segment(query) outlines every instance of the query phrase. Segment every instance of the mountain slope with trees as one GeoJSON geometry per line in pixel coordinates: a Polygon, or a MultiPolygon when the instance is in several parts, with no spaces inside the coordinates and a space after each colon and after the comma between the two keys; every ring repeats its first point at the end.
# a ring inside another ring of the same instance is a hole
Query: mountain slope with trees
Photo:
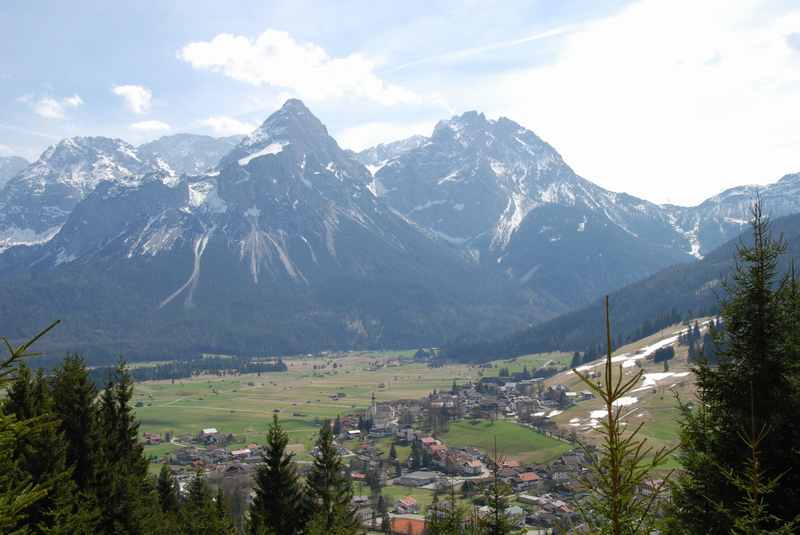
{"type": "MultiPolygon", "coordinates": [[[[736,252],[740,242],[749,243],[753,239],[747,231],[741,236],[726,243],[696,262],[669,267],[643,280],[611,293],[609,299],[615,326],[615,347],[645,336],[682,319],[718,313],[720,298],[725,296],[724,281],[733,274],[736,263],[736,252]]],[[[464,361],[486,361],[498,358],[558,350],[599,352],[594,348],[603,335],[602,314],[603,301],[598,301],[589,306],[508,336],[488,340],[466,339],[443,349],[443,357],[464,361]]],[[[776,219],[772,223],[776,236],[783,235],[787,242],[787,253],[780,258],[779,269],[784,273],[790,270],[792,259],[800,259],[800,214],[776,219]]]]}

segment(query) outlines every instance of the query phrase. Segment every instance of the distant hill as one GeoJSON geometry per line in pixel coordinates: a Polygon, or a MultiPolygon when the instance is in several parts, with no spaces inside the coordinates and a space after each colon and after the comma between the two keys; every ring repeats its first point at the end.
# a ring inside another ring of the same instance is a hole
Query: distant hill
{"type": "MultiPolygon", "coordinates": [[[[751,239],[748,229],[739,237],[727,242],[696,262],[669,267],[639,282],[627,286],[610,294],[609,298],[614,338],[627,342],[640,335],[645,324],[656,325],[660,319],[667,323],[671,318],[696,316],[717,312],[720,297],[724,294],[723,282],[734,270],[737,245],[743,240],[747,242],[751,239]]],[[[463,361],[481,361],[556,350],[569,351],[581,351],[602,341],[604,329],[602,300],[597,300],[593,304],[509,336],[490,340],[464,340],[443,349],[442,355],[446,358],[463,361]]],[[[773,220],[773,236],[783,235],[788,245],[787,253],[782,259],[781,269],[785,273],[793,259],[800,260],[800,214],[773,220]]]]}

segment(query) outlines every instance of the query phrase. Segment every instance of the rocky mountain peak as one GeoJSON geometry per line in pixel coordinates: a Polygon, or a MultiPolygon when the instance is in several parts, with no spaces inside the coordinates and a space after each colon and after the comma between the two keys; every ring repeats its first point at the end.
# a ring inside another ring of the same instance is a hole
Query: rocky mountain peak
{"type": "Polygon", "coordinates": [[[0,157],[0,189],[2,189],[9,180],[29,165],[29,162],[23,158],[16,156],[9,156],[7,157],[0,157]]]}
{"type": "Polygon", "coordinates": [[[254,147],[263,145],[267,141],[278,142],[282,141],[291,142],[291,140],[320,138],[329,137],[327,129],[321,121],[298,99],[288,99],[280,109],[273,113],[264,121],[262,125],[244,139],[240,145],[242,147],[254,147]]]}
{"type": "Polygon", "coordinates": [[[352,154],[341,149],[335,140],[329,135],[326,127],[300,100],[290,99],[277,111],[269,116],[260,127],[247,137],[220,162],[220,183],[227,183],[227,191],[251,189],[252,184],[258,184],[256,188],[274,196],[278,191],[285,192],[287,187],[293,190],[301,186],[311,188],[317,191],[326,190],[332,193],[345,191],[334,184],[344,182],[366,185],[370,177],[367,171],[352,154]],[[252,180],[251,186],[243,183],[252,180]]]}

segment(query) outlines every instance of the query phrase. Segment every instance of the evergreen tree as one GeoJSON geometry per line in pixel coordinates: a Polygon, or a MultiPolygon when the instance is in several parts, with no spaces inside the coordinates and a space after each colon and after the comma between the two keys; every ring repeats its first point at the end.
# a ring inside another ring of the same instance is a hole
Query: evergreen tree
{"type": "Polygon", "coordinates": [[[180,510],[180,525],[182,533],[186,535],[228,535],[234,533],[229,519],[220,518],[220,510],[212,497],[212,493],[202,473],[198,471],[190,482],[186,499],[180,510]]]}
{"type": "Polygon", "coordinates": [[[307,477],[307,490],[311,515],[310,520],[309,533],[332,533],[344,535],[355,534],[358,530],[358,523],[351,506],[352,492],[351,484],[344,471],[344,465],[334,443],[332,430],[330,424],[326,423],[320,431],[317,443],[317,453],[311,469],[307,477]]]}
{"type": "Polygon", "coordinates": [[[302,533],[305,526],[305,517],[302,505],[302,495],[296,472],[292,454],[285,451],[289,441],[288,435],[279,423],[277,415],[273,415],[273,421],[267,433],[267,441],[263,456],[263,463],[258,468],[255,479],[255,495],[250,510],[250,521],[249,532],[254,535],[271,532],[278,534],[293,535],[302,533]]]}
{"type": "Polygon", "coordinates": [[[66,453],[66,462],[73,470],[73,478],[79,492],[90,491],[97,474],[100,461],[99,454],[99,434],[97,426],[98,419],[94,402],[97,395],[96,389],[88,374],[84,360],[75,354],[67,357],[55,373],[52,386],[53,409],[58,419],[67,444],[66,453]]]}
{"type": "Polygon", "coordinates": [[[420,441],[415,439],[412,443],[411,448],[411,452],[409,457],[410,463],[410,468],[414,469],[418,469],[422,467],[423,463],[423,455],[422,448],[420,444],[420,441]]]}
{"type": "Polygon", "coordinates": [[[394,443],[392,443],[390,447],[389,454],[389,459],[393,462],[397,460],[397,453],[396,448],[394,443]]]}
{"type": "Polygon", "coordinates": [[[768,433],[759,444],[759,476],[769,481],[780,476],[771,492],[761,498],[769,519],[762,528],[776,528],[800,515],[800,453],[796,446],[800,441],[800,424],[796,418],[800,408],[800,372],[798,365],[796,284],[791,276],[781,284],[776,284],[778,260],[786,247],[781,240],[773,240],[768,223],[758,202],[753,210],[753,245],[740,244],[737,251],[737,265],[732,281],[726,284],[726,298],[722,305],[722,321],[714,336],[719,366],[713,369],[702,361],[696,366],[698,397],[697,407],[684,406],[682,412],[682,464],[686,469],[673,492],[676,519],[682,532],[712,534],[731,533],[737,521],[723,511],[734,511],[746,496],[729,474],[745,472],[752,453],[746,441],[741,440],[743,422],[750,422],[753,429],[765,429],[768,433]]]}
{"type": "Polygon", "coordinates": [[[607,295],[605,301],[605,314],[607,349],[602,381],[596,383],[580,372],[573,370],[578,376],[604,403],[606,416],[599,429],[601,444],[597,451],[583,448],[590,461],[590,474],[583,477],[583,485],[591,491],[589,503],[579,505],[581,515],[588,526],[597,533],[612,535],[642,535],[650,533],[654,522],[654,505],[663,488],[663,484],[654,489],[650,496],[644,496],[639,490],[654,469],[661,465],[674,450],[661,449],[655,452],[646,443],[645,439],[637,438],[642,426],[638,425],[631,431],[624,431],[622,408],[617,406],[617,401],[625,396],[638,385],[644,373],[642,369],[630,377],[625,377],[621,363],[615,372],[612,362],[611,329],[607,295]]]}
{"type": "Polygon", "coordinates": [[[235,530],[233,525],[233,521],[228,501],[224,493],[222,486],[218,487],[216,498],[214,499],[215,513],[218,529],[221,534],[233,534],[235,530]]]}
{"type": "Polygon", "coordinates": [[[442,501],[437,501],[428,508],[427,531],[428,535],[460,535],[464,533],[465,515],[464,508],[460,506],[455,494],[455,485],[451,484],[449,488],[448,500],[442,501]]]}
{"type": "Polygon", "coordinates": [[[99,427],[101,431],[100,452],[102,467],[96,475],[97,500],[101,507],[101,529],[108,533],[142,533],[158,507],[156,497],[148,479],[148,462],[143,453],[143,447],[138,440],[139,425],[134,416],[131,401],[133,394],[133,384],[125,363],[120,360],[101,395],[99,406],[99,427]]]}
{"type": "Polygon", "coordinates": [[[164,514],[176,514],[179,509],[179,495],[177,482],[171,469],[165,463],[160,470],[156,487],[159,498],[159,503],[161,510],[164,514]]]}
{"type": "MultiPolygon", "coordinates": [[[[50,489],[44,484],[33,482],[29,474],[25,472],[20,459],[15,456],[15,450],[18,443],[36,431],[40,424],[30,419],[17,419],[15,415],[10,415],[0,412],[0,532],[25,534],[29,530],[24,526],[28,518],[27,511],[45,497],[50,489]]],[[[20,361],[34,355],[30,350],[31,346],[59,322],[56,322],[27,342],[15,347],[11,345],[7,339],[1,338],[9,354],[0,361],[0,390],[5,389],[15,379],[20,361]]]]}
{"type": "Polygon", "coordinates": [[[381,525],[382,533],[389,534],[391,530],[391,519],[389,515],[388,510],[381,515],[381,525]]]}
{"type": "Polygon", "coordinates": [[[68,513],[71,509],[70,502],[76,502],[78,498],[75,494],[75,485],[71,478],[71,471],[66,468],[66,443],[62,434],[58,429],[58,422],[52,414],[52,400],[47,382],[42,371],[38,370],[34,378],[23,362],[17,377],[9,390],[2,410],[7,414],[15,416],[18,421],[31,420],[38,422],[36,432],[30,434],[17,442],[14,455],[23,471],[29,475],[33,483],[49,488],[48,494],[27,511],[28,522],[35,532],[52,528],[54,510],[62,509],[59,515],[62,523],[71,524],[68,513]]]}
{"type": "Polygon", "coordinates": [[[340,418],[339,414],[338,416],[337,414],[334,424],[333,432],[335,436],[339,436],[342,432],[342,426],[340,418]]]}
{"type": "Polygon", "coordinates": [[[488,535],[509,535],[514,531],[515,527],[507,514],[508,505],[506,497],[510,490],[500,477],[499,473],[503,460],[497,455],[496,438],[493,456],[489,460],[489,465],[492,475],[491,480],[485,494],[486,500],[490,510],[489,514],[484,518],[484,532],[488,535]]]}

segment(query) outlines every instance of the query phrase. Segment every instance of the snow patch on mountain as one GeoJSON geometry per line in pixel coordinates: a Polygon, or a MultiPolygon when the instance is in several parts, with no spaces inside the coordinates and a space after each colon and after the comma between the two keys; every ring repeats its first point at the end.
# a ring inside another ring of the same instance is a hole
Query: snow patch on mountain
{"type": "Polygon", "coordinates": [[[31,228],[22,229],[15,227],[11,227],[0,230],[0,254],[12,246],[30,246],[45,243],[54,237],[61,229],[61,225],[57,225],[49,228],[41,232],[37,232],[31,228]]]}
{"type": "Polygon", "coordinates": [[[380,171],[388,162],[388,160],[384,160],[376,164],[368,164],[365,166],[371,175],[374,177],[378,171],[380,171]]]}
{"type": "Polygon", "coordinates": [[[263,148],[238,160],[239,166],[246,166],[250,161],[263,156],[280,154],[289,143],[271,143],[263,148]]]}
{"type": "Polygon", "coordinates": [[[185,308],[191,308],[194,306],[193,299],[195,290],[199,281],[200,274],[201,260],[210,236],[214,231],[216,227],[212,227],[193,240],[193,251],[194,259],[192,272],[186,282],[174,292],[161,301],[158,308],[163,308],[186,290],[186,297],[184,303],[185,308]]]}
{"type": "Polygon", "coordinates": [[[129,259],[135,256],[155,256],[165,251],[171,250],[175,245],[183,236],[184,232],[184,228],[178,225],[172,225],[163,218],[163,214],[158,214],[160,215],[149,218],[141,232],[132,240],[133,244],[129,249],[127,255],[129,259]]]}
{"type": "Polygon", "coordinates": [[[209,178],[209,179],[191,183],[188,184],[189,196],[189,205],[192,209],[196,209],[200,208],[205,209],[212,213],[219,214],[225,213],[228,208],[226,203],[218,194],[217,180],[209,178]]]}
{"type": "Polygon", "coordinates": [[[496,226],[491,244],[493,248],[503,248],[508,245],[514,232],[515,232],[530,211],[537,206],[536,202],[526,196],[523,192],[512,192],[506,208],[496,226]]]}

